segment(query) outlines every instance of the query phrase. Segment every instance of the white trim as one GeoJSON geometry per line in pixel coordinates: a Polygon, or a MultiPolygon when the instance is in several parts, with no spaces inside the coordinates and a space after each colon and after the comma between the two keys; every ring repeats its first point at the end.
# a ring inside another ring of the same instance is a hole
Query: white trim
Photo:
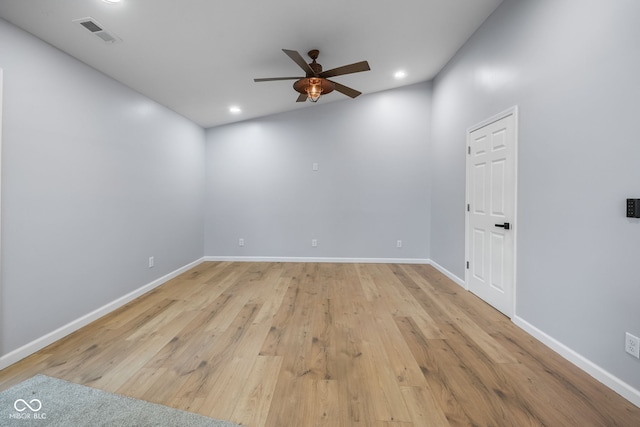
{"type": "Polygon", "coordinates": [[[238,256],[205,256],[202,261],[217,262],[223,261],[234,262],[271,262],[318,263],[373,263],[396,264],[431,264],[431,260],[427,259],[403,258],[352,258],[330,257],[290,257],[238,256]]]}
{"type": "Polygon", "coordinates": [[[465,280],[457,276],[446,269],[434,261],[433,260],[429,260],[429,264],[430,264],[451,280],[466,290],[467,290],[465,280]]]}
{"type": "MultiPolygon", "coordinates": [[[[466,206],[469,202],[469,157],[467,153],[471,133],[495,122],[503,119],[511,115],[514,117],[514,144],[513,148],[514,158],[514,189],[514,217],[512,221],[515,226],[512,228],[513,238],[513,274],[512,281],[513,285],[511,299],[511,312],[509,316],[512,318],[516,316],[517,285],[517,266],[518,206],[518,147],[519,125],[518,106],[516,105],[499,113],[468,128],[466,133],[465,148],[465,201],[464,205],[465,213],[465,264],[469,261],[470,257],[469,224],[469,213],[466,206]]],[[[463,287],[469,291],[469,270],[465,265],[464,283],[463,287]]]]}
{"type": "Polygon", "coordinates": [[[545,333],[518,316],[514,316],[512,320],[516,325],[531,335],[556,352],[567,360],[593,377],[635,405],[640,407],[640,391],[631,386],[565,345],[545,333]]]}
{"type": "MultiPolygon", "coordinates": [[[[635,405],[640,407],[640,391],[631,386],[565,345],[543,332],[520,317],[514,314],[511,320],[517,326],[527,333],[532,336],[570,362],[597,380],[635,405]]],[[[465,281],[445,269],[434,261],[430,260],[430,264],[459,285],[465,288],[465,281]]]]}
{"type": "Polygon", "coordinates": [[[146,293],[203,262],[201,258],[147,284],[93,311],[49,333],[1,357],[0,358],[0,369],[3,369],[30,355],[94,321],[119,308],[138,297],[146,293]]]}
{"type": "Polygon", "coordinates": [[[495,115],[476,124],[467,128],[467,134],[471,133],[486,126],[498,121],[510,115],[513,115],[517,117],[518,110],[518,106],[516,105],[496,114],[495,115]]]}
{"type": "Polygon", "coordinates": [[[227,256],[221,257],[207,256],[186,265],[103,306],[27,344],[0,357],[0,370],[13,364],[81,328],[111,312],[179,275],[203,262],[210,261],[257,262],[312,262],[335,263],[370,263],[401,264],[431,264],[430,259],[370,258],[330,258],[284,257],[237,257],[227,256]]]}
{"type": "MultiPolygon", "coordinates": [[[[3,135],[2,127],[3,105],[3,70],[4,69],[0,68],[0,213],[1,211],[1,201],[2,199],[1,194],[2,182],[1,178],[2,174],[2,154],[2,133],[3,135]]],[[[2,250],[0,244],[0,318],[2,318],[2,308],[4,304],[3,295],[2,268],[2,250]]],[[[1,322],[0,325],[0,355],[3,351],[4,333],[1,322]]],[[[0,243],[1,241],[1,228],[0,226],[0,243]]],[[[2,222],[0,216],[0,224],[2,222]]]]}
{"type": "MultiPolygon", "coordinates": [[[[466,282],[437,263],[429,259],[371,258],[324,258],[290,257],[230,257],[206,256],[176,270],[93,311],[5,355],[0,358],[0,370],[11,365],[90,323],[111,312],[203,262],[227,261],[236,262],[312,262],[357,263],[426,264],[431,265],[463,288],[466,282]]],[[[640,407],[640,391],[634,388],[576,352],[548,335],[515,314],[512,319],[513,323],[575,365],[635,405],[640,407]]]]}

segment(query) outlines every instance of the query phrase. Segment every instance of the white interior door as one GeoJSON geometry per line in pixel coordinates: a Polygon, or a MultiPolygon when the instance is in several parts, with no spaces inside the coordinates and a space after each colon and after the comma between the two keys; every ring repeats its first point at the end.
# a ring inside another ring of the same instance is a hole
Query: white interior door
{"type": "Polygon", "coordinates": [[[516,110],[514,109],[471,129],[467,135],[467,221],[466,244],[467,260],[466,283],[469,290],[506,315],[511,317],[514,311],[515,261],[516,167],[516,110]]]}

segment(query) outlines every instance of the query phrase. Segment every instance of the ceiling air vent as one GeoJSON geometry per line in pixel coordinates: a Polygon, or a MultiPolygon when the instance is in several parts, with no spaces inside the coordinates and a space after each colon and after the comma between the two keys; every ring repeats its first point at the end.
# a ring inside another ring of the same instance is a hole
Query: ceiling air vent
{"type": "Polygon", "coordinates": [[[73,20],[74,23],[77,23],[105,42],[110,43],[116,43],[122,41],[121,39],[111,32],[104,29],[104,27],[91,17],[86,17],[88,18],[84,18],[73,20]]]}

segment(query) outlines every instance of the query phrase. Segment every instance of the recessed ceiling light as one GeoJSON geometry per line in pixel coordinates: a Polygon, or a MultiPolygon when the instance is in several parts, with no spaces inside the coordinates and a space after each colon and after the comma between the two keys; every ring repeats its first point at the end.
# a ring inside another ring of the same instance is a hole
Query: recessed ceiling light
{"type": "Polygon", "coordinates": [[[122,0],[103,0],[105,3],[114,4],[118,3],[122,0]]]}
{"type": "Polygon", "coordinates": [[[229,112],[233,113],[234,114],[238,114],[242,112],[241,108],[237,106],[232,106],[230,107],[229,108],[229,112]]]}
{"type": "Polygon", "coordinates": [[[406,77],[406,72],[402,70],[395,72],[394,77],[397,79],[402,79],[406,77]]]}

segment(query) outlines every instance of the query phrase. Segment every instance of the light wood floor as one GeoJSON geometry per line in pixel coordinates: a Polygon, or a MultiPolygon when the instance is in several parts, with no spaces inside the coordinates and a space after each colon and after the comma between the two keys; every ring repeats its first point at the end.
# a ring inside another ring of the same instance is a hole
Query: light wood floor
{"type": "Polygon", "coordinates": [[[131,303],[20,362],[0,372],[0,390],[39,373],[253,427],[354,426],[394,427],[459,426],[640,426],[640,410],[520,330],[506,318],[429,266],[415,265],[255,263],[222,263],[202,264],[131,303]]]}

